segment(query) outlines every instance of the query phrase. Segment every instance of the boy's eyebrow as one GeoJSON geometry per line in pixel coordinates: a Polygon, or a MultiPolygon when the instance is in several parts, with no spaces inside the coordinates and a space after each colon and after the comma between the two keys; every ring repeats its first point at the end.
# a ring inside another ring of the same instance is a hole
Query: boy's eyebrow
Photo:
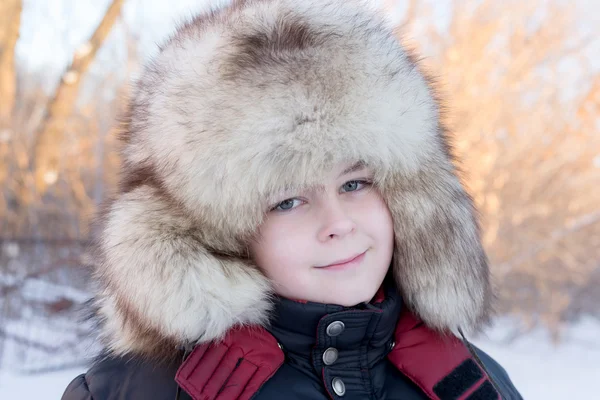
{"type": "Polygon", "coordinates": [[[340,174],[338,178],[339,178],[345,175],[359,170],[365,168],[365,163],[361,161],[360,161],[347,168],[340,174]]]}
{"type": "MultiPolygon", "coordinates": [[[[360,161],[347,168],[343,171],[341,173],[338,177],[337,179],[341,178],[342,177],[347,174],[366,168],[366,164],[364,162],[360,161]]],[[[313,189],[319,192],[321,192],[325,190],[325,186],[321,184],[313,185],[313,189]]]]}

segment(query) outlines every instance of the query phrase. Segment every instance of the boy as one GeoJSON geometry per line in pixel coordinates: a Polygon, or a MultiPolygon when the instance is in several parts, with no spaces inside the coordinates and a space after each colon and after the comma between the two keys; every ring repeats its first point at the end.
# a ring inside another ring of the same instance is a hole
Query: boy
{"type": "Polygon", "coordinates": [[[318,1],[260,0],[235,2],[231,6],[196,18],[179,29],[144,72],[134,95],[123,135],[124,174],[119,194],[106,210],[98,246],[99,265],[95,272],[100,287],[94,302],[106,351],[86,374],[75,379],[66,390],[64,400],[91,398],[164,399],[170,398],[217,399],[515,399],[521,398],[501,366],[454,335],[475,330],[488,320],[491,296],[487,259],[481,246],[473,204],[455,175],[449,148],[430,86],[379,14],[362,1],[322,0],[318,1]]]}

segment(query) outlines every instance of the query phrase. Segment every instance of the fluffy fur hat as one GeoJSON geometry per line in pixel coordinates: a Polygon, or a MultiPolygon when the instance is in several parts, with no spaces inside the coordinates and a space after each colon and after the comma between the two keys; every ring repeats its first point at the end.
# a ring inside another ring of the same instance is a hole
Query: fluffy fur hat
{"type": "Polygon", "coordinates": [[[135,353],[150,356],[172,351],[177,344],[212,341],[238,324],[266,324],[269,316],[271,284],[247,256],[247,243],[263,219],[271,197],[283,189],[302,188],[322,181],[329,168],[339,162],[364,162],[375,171],[375,182],[387,203],[394,219],[395,243],[392,270],[405,302],[427,325],[441,332],[473,329],[486,320],[491,298],[487,261],[481,245],[474,206],[455,173],[446,132],[440,123],[439,105],[414,59],[404,50],[382,14],[359,0],[246,0],[197,17],[178,29],[144,70],[133,95],[123,134],[123,174],[121,187],[103,215],[98,244],[98,263],[95,273],[99,287],[94,302],[102,322],[101,335],[113,354],[135,353]]]}

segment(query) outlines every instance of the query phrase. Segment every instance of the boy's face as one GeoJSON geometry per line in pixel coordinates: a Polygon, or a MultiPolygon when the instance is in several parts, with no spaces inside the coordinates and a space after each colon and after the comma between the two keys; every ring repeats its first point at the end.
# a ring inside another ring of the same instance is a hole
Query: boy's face
{"type": "Polygon", "coordinates": [[[394,244],[393,224],[391,215],[379,192],[371,186],[372,172],[365,167],[342,164],[332,170],[322,188],[299,193],[289,193],[276,201],[260,229],[257,241],[253,242],[250,249],[253,259],[274,284],[277,293],[291,299],[351,306],[372,299],[380,286],[390,266],[394,244]],[[333,265],[355,257],[354,261],[333,265]]]}

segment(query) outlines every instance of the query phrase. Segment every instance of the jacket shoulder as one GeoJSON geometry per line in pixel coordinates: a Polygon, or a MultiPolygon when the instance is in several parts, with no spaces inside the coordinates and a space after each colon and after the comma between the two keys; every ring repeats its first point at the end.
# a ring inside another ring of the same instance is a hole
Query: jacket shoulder
{"type": "Polygon", "coordinates": [[[93,397],[86,380],[86,374],[81,374],[71,381],[71,382],[67,387],[61,399],[62,400],[91,400],[95,397],[93,397]]]}
{"type": "Polygon", "coordinates": [[[283,352],[275,338],[265,328],[251,327],[245,327],[231,330],[222,340],[196,346],[177,371],[176,380],[180,387],[195,398],[208,400],[217,398],[229,399],[248,400],[254,396],[268,380],[270,380],[283,364],[285,359],[283,352]]]}
{"type": "Polygon", "coordinates": [[[66,388],[61,400],[97,400],[117,398],[141,399],[172,400],[175,396],[177,386],[174,378],[178,365],[161,365],[140,359],[123,357],[115,358],[98,359],[87,372],[76,377],[66,388]]]}
{"type": "Polygon", "coordinates": [[[100,356],[88,372],[75,378],[67,388],[61,400],[106,399],[116,398],[161,400],[174,398],[178,384],[182,389],[180,397],[187,398],[191,395],[196,398],[211,399],[218,398],[249,399],[271,378],[284,362],[284,355],[275,338],[263,328],[249,327],[231,330],[221,341],[197,345],[182,364],[178,357],[171,363],[158,364],[138,358],[100,356]]]}
{"type": "Polygon", "coordinates": [[[503,399],[512,400],[522,400],[522,397],[514,385],[505,369],[495,360],[489,355],[477,347],[474,346],[478,356],[484,365],[491,378],[499,387],[502,392],[503,399]]]}

